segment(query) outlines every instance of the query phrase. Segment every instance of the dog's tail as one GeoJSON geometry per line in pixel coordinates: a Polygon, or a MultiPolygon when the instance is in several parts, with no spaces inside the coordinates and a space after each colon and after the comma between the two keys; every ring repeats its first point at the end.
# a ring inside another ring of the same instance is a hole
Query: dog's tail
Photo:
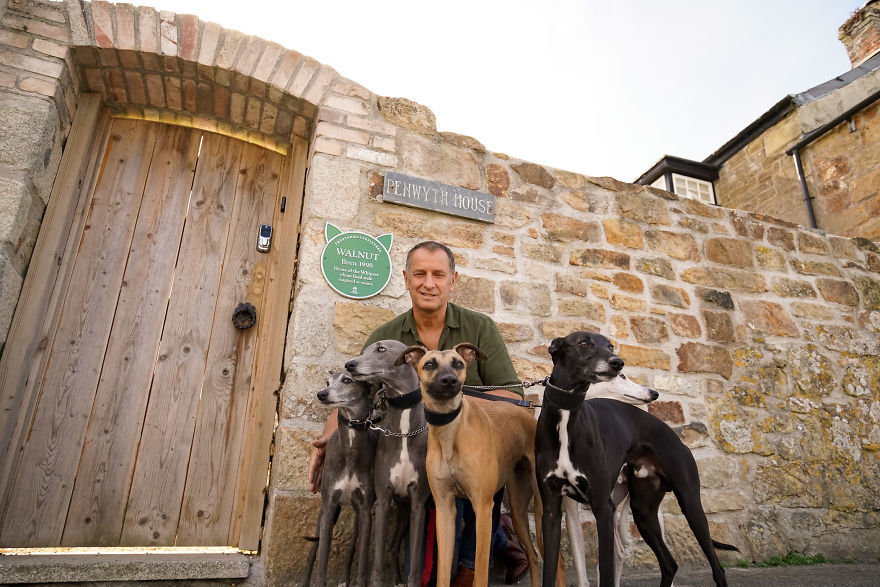
{"type": "Polygon", "coordinates": [[[309,542],[317,542],[320,540],[319,539],[316,535],[315,537],[309,536],[302,536],[302,539],[309,542]]]}
{"type": "Polygon", "coordinates": [[[739,552],[738,548],[732,545],[720,542],[713,539],[712,542],[713,546],[715,549],[731,551],[735,551],[739,552]]]}

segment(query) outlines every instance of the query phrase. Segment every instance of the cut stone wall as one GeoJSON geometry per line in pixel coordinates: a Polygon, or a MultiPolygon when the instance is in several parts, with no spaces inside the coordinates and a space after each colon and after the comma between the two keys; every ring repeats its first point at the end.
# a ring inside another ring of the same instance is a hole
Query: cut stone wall
{"type": "MultiPolygon", "coordinates": [[[[828,95],[795,109],[735,154],[722,165],[716,185],[717,202],[722,206],[756,212],[802,225],[809,225],[808,217],[793,158],[785,152],[806,134],[828,122],[880,88],[880,71],[876,71],[828,95]]],[[[801,157],[818,227],[830,233],[880,241],[880,137],[878,119],[878,101],[853,115],[852,125],[846,120],[802,149],[801,157]]]]}
{"type": "MultiPolygon", "coordinates": [[[[552,169],[488,151],[470,138],[435,132],[430,113],[409,102],[396,105],[377,97],[369,125],[350,125],[351,115],[328,108],[318,110],[318,128],[335,129],[315,150],[307,186],[299,267],[286,353],[286,368],[273,473],[273,522],[286,527],[299,523],[304,534],[314,521],[300,516],[303,500],[318,500],[305,490],[309,440],[316,437],[327,414],[313,396],[324,385],[327,369],[339,367],[358,351],[372,329],[410,306],[400,273],[408,247],[424,239],[438,239],[454,248],[460,275],[452,300],[492,315],[500,326],[522,380],[542,379],[552,367],[546,348],[551,339],[581,328],[604,333],[616,343],[630,376],[661,391],[661,399],[647,408],[675,428],[695,455],[702,474],[703,499],[715,538],[738,545],[741,557],[752,561],[798,549],[838,557],[874,558],[878,553],[880,503],[873,490],[880,482],[880,360],[880,249],[868,240],[834,236],[766,216],[705,205],[659,190],[552,169]],[[319,265],[328,220],[344,230],[394,234],[394,275],[386,290],[370,300],[353,301],[334,294],[323,280],[319,265]],[[381,202],[383,174],[389,170],[496,194],[497,222],[486,224],[381,202]],[[382,159],[362,156],[352,143],[395,145],[382,159]]],[[[673,552],[680,563],[703,564],[703,558],[672,498],[664,504],[673,552]]],[[[654,558],[643,542],[632,535],[627,557],[637,564],[654,566],[654,558]]],[[[588,514],[583,515],[588,538],[596,535],[588,514]]],[[[295,577],[300,569],[292,561],[282,576],[295,577]]]]}

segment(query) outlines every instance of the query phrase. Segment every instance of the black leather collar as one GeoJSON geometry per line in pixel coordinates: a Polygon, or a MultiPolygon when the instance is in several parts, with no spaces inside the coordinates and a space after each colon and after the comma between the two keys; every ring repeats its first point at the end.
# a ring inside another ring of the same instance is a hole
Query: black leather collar
{"type": "Polygon", "coordinates": [[[544,384],[545,385],[544,400],[559,409],[569,411],[579,409],[585,400],[586,392],[568,391],[551,384],[548,379],[544,384]]]}
{"type": "Polygon", "coordinates": [[[414,406],[421,402],[422,397],[420,387],[417,387],[415,390],[399,396],[394,396],[386,395],[386,400],[388,405],[396,409],[403,410],[414,406]]]}
{"type": "Polygon", "coordinates": [[[360,430],[365,430],[369,427],[370,423],[369,419],[357,420],[351,420],[343,416],[341,413],[337,412],[337,417],[339,426],[346,426],[353,429],[360,430]]]}
{"type": "Polygon", "coordinates": [[[444,426],[454,421],[461,411],[462,407],[462,403],[459,403],[458,407],[453,411],[445,413],[440,413],[432,411],[425,406],[423,406],[426,420],[428,424],[435,426],[444,426]]]}

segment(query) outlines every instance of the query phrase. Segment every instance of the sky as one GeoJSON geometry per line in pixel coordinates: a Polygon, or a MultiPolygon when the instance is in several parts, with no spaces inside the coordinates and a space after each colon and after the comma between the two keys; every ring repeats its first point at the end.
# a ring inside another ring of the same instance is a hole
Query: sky
{"type": "Polygon", "coordinates": [[[472,136],[494,152],[569,171],[633,181],[666,154],[702,161],[786,95],[802,92],[851,69],[837,30],[864,0],[604,0],[449,0],[429,2],[410,0],[142,0],[138,3],[190,15],[275,42],[308,55],[379,95],[408,98],[428,107],[436,114],[438,130],[472,136]]]}

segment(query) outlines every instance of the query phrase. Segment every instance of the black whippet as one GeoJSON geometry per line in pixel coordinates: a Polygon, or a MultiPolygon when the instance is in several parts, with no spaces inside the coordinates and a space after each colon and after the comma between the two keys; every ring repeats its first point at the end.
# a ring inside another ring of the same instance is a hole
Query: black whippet
{"type": "Polygon", "coordinates": [[[642,536],[657,557],[661,572],[661,587],[670,586],[678,566],[664,544],[658,519],[658,508],[666,492],[672,491],[712,569],[716,586],[727,586],[725,575],[713,548],[735,549],[711,539],[707,520],[700,501],[698,471],[693,456],[671,428],[653,415],[616,400],[601,399],[583,400],[590,384],[609,379],[619,373],[625,362],[613,352],[612,344],[600,334],[576,332],[562,338],[553,339],[549,349],[554,365],[546,389],[536,434],[536,473],[543,503],[545,559],[543,585],[551,585],[555,582],[556,562],[559,553],[562,497],[568,496],[591,507],[595,517],[598,535],[600,586],[609,587],[615,584],[613,506],[611,493],[621,470],[625,465],[633,518],[642,536]]]}

